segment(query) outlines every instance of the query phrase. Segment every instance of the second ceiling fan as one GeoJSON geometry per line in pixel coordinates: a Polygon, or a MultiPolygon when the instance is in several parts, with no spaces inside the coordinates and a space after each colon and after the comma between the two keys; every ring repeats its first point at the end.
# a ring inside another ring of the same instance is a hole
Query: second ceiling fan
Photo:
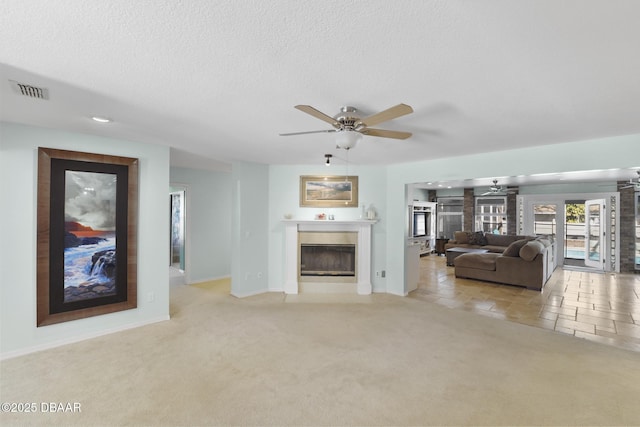
{"type": "Polygon", "coordinates": [[[493,181],[493,185],[489,187],[489,191],[486,192],[481,194],[483,196],[495,195],[499,195],[514,194],[514,191],[508,188],[500,186],[497,185],[498,181],[499,180],[495,179],[493,181]]]}
{"type": "Polygon", "coordinates": [[[412,108],[405,104],[399,104],[395,106],[375,114],[362,118],[359,115],[356,108],[349,106],[342,107],[339,113],[332,117],[308,105],[296,105],[295,108],[332,125],[334,129],[319,130],[288,133],[281,133],[280,136],[287,136],[317,133],[338,133],[337,146],[347,150],[353,147],[363,135],[397,139],[408,139],[412,134],[408,132],[381,129],[377,129],[369,127],[413,112],[412,108]]]}

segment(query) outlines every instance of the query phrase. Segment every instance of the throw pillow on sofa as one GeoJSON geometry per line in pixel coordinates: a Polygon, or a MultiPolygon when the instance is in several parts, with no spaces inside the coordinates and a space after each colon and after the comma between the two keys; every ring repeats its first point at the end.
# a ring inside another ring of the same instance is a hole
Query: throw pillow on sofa
{"type": "Polygon", "coordinates": [[[476,245],[487,245],[487,240],[484,235],[485,234],[481,231],[477,231],[479,232],[474,232],[469,235],[469,244],[476,245]]]}
{"type": "Polygon", "coordinates": [[[535,240],[534,241],[530,241],[525,244],[520,250],[519,254],[521,258],[527,261],[531,261],[544,249],[544,245],[540,242],[535,240]]]}
{"type": "Polygon", "coordinates": [[[513,257],[518,257],[520,253],[521,248],[526,245],[529,240],[527,239],[522,239],[516,241],[512,243],[504,250],[503,254],[504,256],[513,257]]]}

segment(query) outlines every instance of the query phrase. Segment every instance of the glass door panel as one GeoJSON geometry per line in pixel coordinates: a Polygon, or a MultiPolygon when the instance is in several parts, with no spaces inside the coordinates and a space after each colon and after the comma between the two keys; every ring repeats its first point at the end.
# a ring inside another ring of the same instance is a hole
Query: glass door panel
{"type": "Polygon", "coordinates": [[[584,261],[585,257],[585,237],[586,233],[585,224],[585,205],[584,200],[565,200],[564,232],[564,259],[584,261]]]}
{"type": "Polygon", "coordinates": [[[585,240],[585,265],[591,267],[602,269],[604,262],[603,251],[604,245],[603,239],[604,229],[604,199],[588,200],[585,203],[585,223],[586,227],[585,240]]]}

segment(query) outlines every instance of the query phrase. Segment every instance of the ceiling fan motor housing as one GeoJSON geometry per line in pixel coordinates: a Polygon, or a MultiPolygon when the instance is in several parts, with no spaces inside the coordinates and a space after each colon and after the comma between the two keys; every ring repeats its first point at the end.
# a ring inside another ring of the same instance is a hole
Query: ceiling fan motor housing
{"type": "Polygon", "coordinates": [[[334,117],[341,126],[336,128],[344,130],[358,130],[357,128],[361,118],[358,116],[356,107],[349,106],[341,107],[340,112],[334,117]]]}

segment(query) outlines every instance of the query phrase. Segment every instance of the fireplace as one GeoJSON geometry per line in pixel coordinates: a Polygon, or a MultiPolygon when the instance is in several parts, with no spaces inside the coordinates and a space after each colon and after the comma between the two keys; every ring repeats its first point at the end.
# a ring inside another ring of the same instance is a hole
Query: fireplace
{"type": "Polygon", "coordinates": [[[342,277],[355,277],[355,265],[356,245],[301,244],[300,249],[300,277],[306,277],[341,276],[342,277]]]}
{"type": "Polygon", "coordinates": [[[306,282],[356,283],[357,279],[356,269],[357,261],[357,233],[351,232],[330,232],[322,231],[310,232],[298,232],[299,248],[299,282],[306,282]]]}
{"type": "Polygon", "coordinates": [[[286,294],[309,293],[347,293],[370,294],[372,290],[371,279],[371,229],[376,220],[357,220],[349,221],[327,220],[284,220],[285,226],[285,281],[283,289],[286,294]]]}

